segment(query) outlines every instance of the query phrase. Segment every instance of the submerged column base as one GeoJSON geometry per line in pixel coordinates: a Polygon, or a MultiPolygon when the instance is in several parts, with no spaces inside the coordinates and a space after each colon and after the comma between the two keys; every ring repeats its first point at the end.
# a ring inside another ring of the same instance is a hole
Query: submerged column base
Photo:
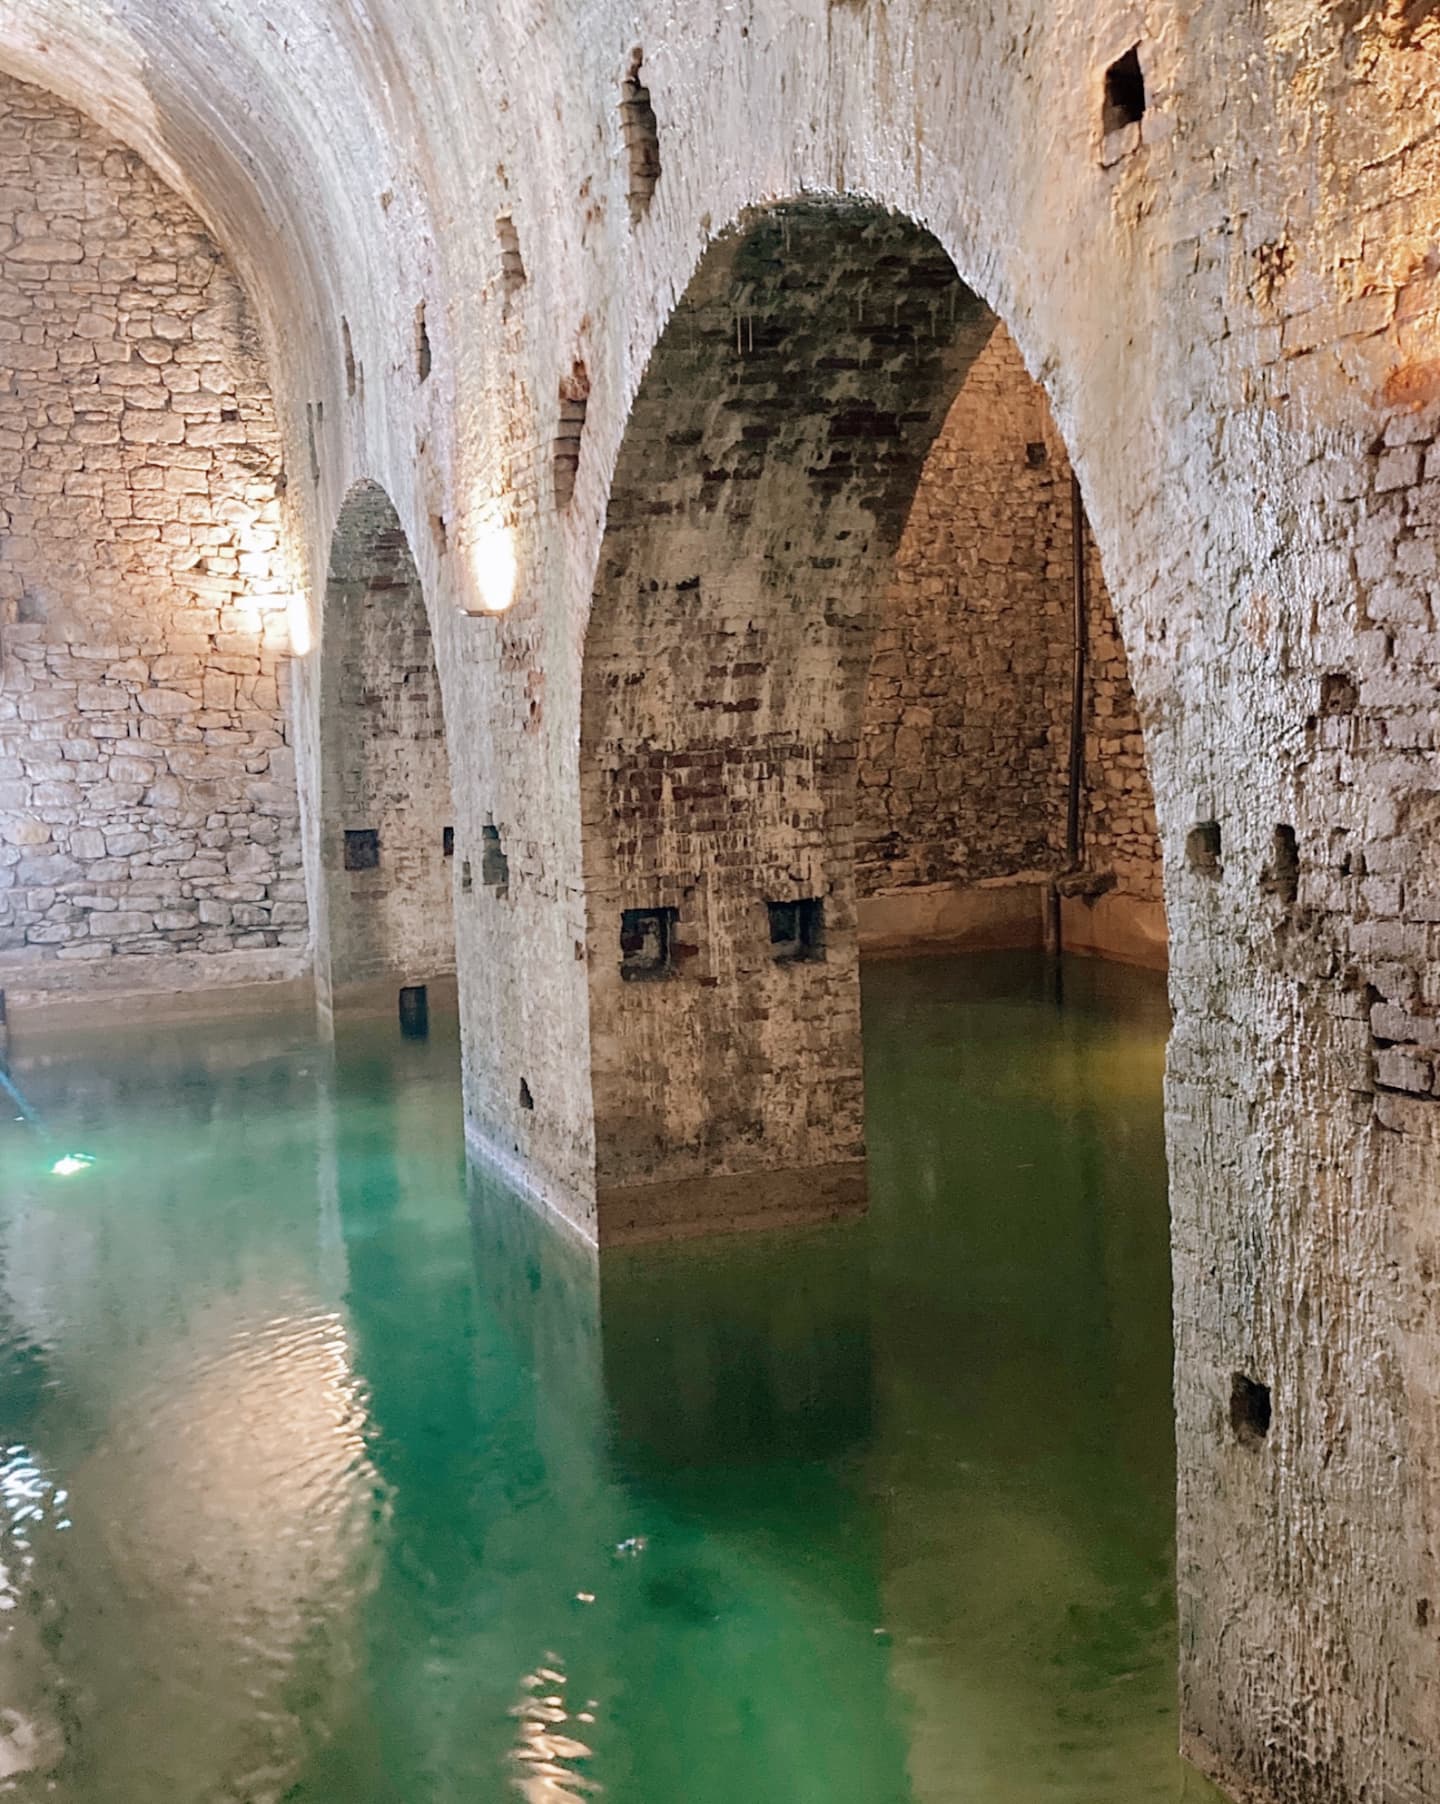
{"type": "Polygon", "coordinates": [[[602,1247],[834,1221],[864,1214],[869,1204],[865,1161],[853,1160],[831,1165],[696,1178],[643,1185],[601,1186],[598,1196],[599,1243],[602,1247]]]}
{"type": "MultiPolygon", "coordinates": [[[[1277,1792],[1273,1783],[1267,1784],[1241,1773],[1219,1757],[1212,1745],[1198,1732],[1186,1729],[1182,1723],[1179,1752],[1181,1756],[1233,1804],[1274,1804],[1277,1792]]],[[[1334,1796],[1334,1804],[1344,1804],[1344,1798],[1338,1792],[1334,1796]]],[[[1332,1795],[1326,1790],[1325,1796],[1328,1800],[1332,1795]]]]}
{"type": "Polygon", "coordinates": [[[398,1019],[400,991],[415,986],[426,987],[430,1009],[452,1014],[458,1010],[457,980],[453,971],[419,972],[398,969],[378,977],[332,985],[327,989],[317,985],[317,1006],[322,1018],[353,1020],[398,1019]]]}

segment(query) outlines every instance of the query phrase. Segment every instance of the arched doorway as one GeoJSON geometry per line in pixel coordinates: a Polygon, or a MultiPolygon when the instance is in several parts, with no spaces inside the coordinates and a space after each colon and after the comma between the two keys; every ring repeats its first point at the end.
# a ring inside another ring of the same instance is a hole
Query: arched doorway
{"type": "MultiPolygon", "coordinates": [[[[708,250],[651,357],[617,461],[586,644],[580,755],[600,1243],[841,1216],[865,1207],[857,849],[873,892],[880,834],[859,777],[874,770],[872,653],[897,555],[931,449],[998,325],[930,233],[866,201],[805,199],[749,215],[708,250]]],[[[909,731],[904,685],[881,703],[909,731]]],[[[948,681],[963,683],[966,659],[947,643],[948,681]]],[[[1056,871],[1036,871],[1035,938],[1043,929],[1038,899],[1056,871]]],[[[1041,548],[1042,573],[1060,550],[1060,529],[1041,548]]],[[[893,732],[886,783],[902,775],[893,732]]],[[[974,762],[981,781],[991,774],[981,747],[974,762]]],[[[1064,768],[1045,728],[1044,755],[1064,768]]]]}
{"type": "Polygon", "coordinates": [[[1012,948],[1043,943],[1161,969],[1168,951],[1160,849],[1139,710],[1111,597],[1070,460],[1042,387],[1029,376],[1010,332],[998,321],[955,398],[928,456],[879,608],[865,693],[858,773],[856,859],[861,953],[1012,948]]]}
{"type": "Polygon", "coordinates": [[[453,987],[455,964],[451,791],[442,697],[421,583],[402,525],[386,493],[375,483],[363,480],[350,491],[334,531],[324,602],[320,696],[320,829],[323,911],[317,970],[321,1002],[339,1011],[393,1012],[399,989],[423,986],[453,987]]]}

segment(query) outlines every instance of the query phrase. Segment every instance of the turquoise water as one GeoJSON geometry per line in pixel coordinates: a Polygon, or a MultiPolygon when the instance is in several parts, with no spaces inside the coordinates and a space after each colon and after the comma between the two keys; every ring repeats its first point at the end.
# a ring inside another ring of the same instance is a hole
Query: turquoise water
{"type": "Polygon", "coordinates": [[[59,1804],[559,1804],[1133,1804],[1216,1797],[1175,1758],[1170,1341],[1160,1085],[1166,1015],[1158,980],[1093,964],[1067,964],[1063,1005],[1042,963],[1008,957],[876,965],[865,978],[873,1208],[867,1221],[822,1231],[628,1252],[594,1265],[464,1168],[453,1037],[414,1043],[375,1027],[320,1048],[304,1021],[21,1043],[12,1069],[51,1137],[0,1118],[0,1793],[59,1804]],[[48,1169],[68,1149],[96,1160],[68,1178],[48,1169]]]}

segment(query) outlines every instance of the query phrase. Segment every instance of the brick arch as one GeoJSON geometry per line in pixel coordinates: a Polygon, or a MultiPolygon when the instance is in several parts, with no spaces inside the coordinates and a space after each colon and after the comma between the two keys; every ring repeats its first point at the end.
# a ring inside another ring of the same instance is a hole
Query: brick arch
{"type": "Polygon", "coordinates": [[[402,524],[385,490],[364,479],[350,488],[331,539],[323,608],[319,684],[321,929],[317,966],[321,995],[337,1009],[393,1009],[399,986],[453,980],[455,957],[452,875],[455,865],[450,774],[442,695],[421,580],[402,524]]]}
{"type": "Polygon", "coordinates": [[[585,645],[580,748],[596,1141],[598,1237],[602,1242],[747,1222],[835,1215],[864,1205],[856,889],[857,762],[875,627],[926,460],[956,397],[998,323],[929,231],[868,201],[808,198],[747,214],[708,250],[652,354],[617,458],[585,645]]]}

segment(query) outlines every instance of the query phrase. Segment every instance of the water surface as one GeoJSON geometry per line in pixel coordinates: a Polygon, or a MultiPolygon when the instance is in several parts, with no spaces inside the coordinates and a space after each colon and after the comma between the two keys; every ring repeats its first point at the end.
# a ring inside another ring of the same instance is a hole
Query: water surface
{"type": "Polygon", "coordinates": [[[594,1264],[464,1167],[453,1035],[406,1043],[386,1026],[348,1032],[326,1050],[303,1020],[20,1043],[13,1069],[44,1130],[0,1118],[0,1793],[58,1804],[550,1804],[1157,1804],[1217,1797],[1175,1758],[1170,1332],[1160,1086],[1166,1014],[1159,980],[1094,964],[1067,963],[1062,997],[1040,960],[995,957],[874,965],[865,980],[873,1213],[843,1228],[625,1252],[594,1264]],[[69,1150],[96,1161],[68,1178],[50,1168],[69,1150]]]}

